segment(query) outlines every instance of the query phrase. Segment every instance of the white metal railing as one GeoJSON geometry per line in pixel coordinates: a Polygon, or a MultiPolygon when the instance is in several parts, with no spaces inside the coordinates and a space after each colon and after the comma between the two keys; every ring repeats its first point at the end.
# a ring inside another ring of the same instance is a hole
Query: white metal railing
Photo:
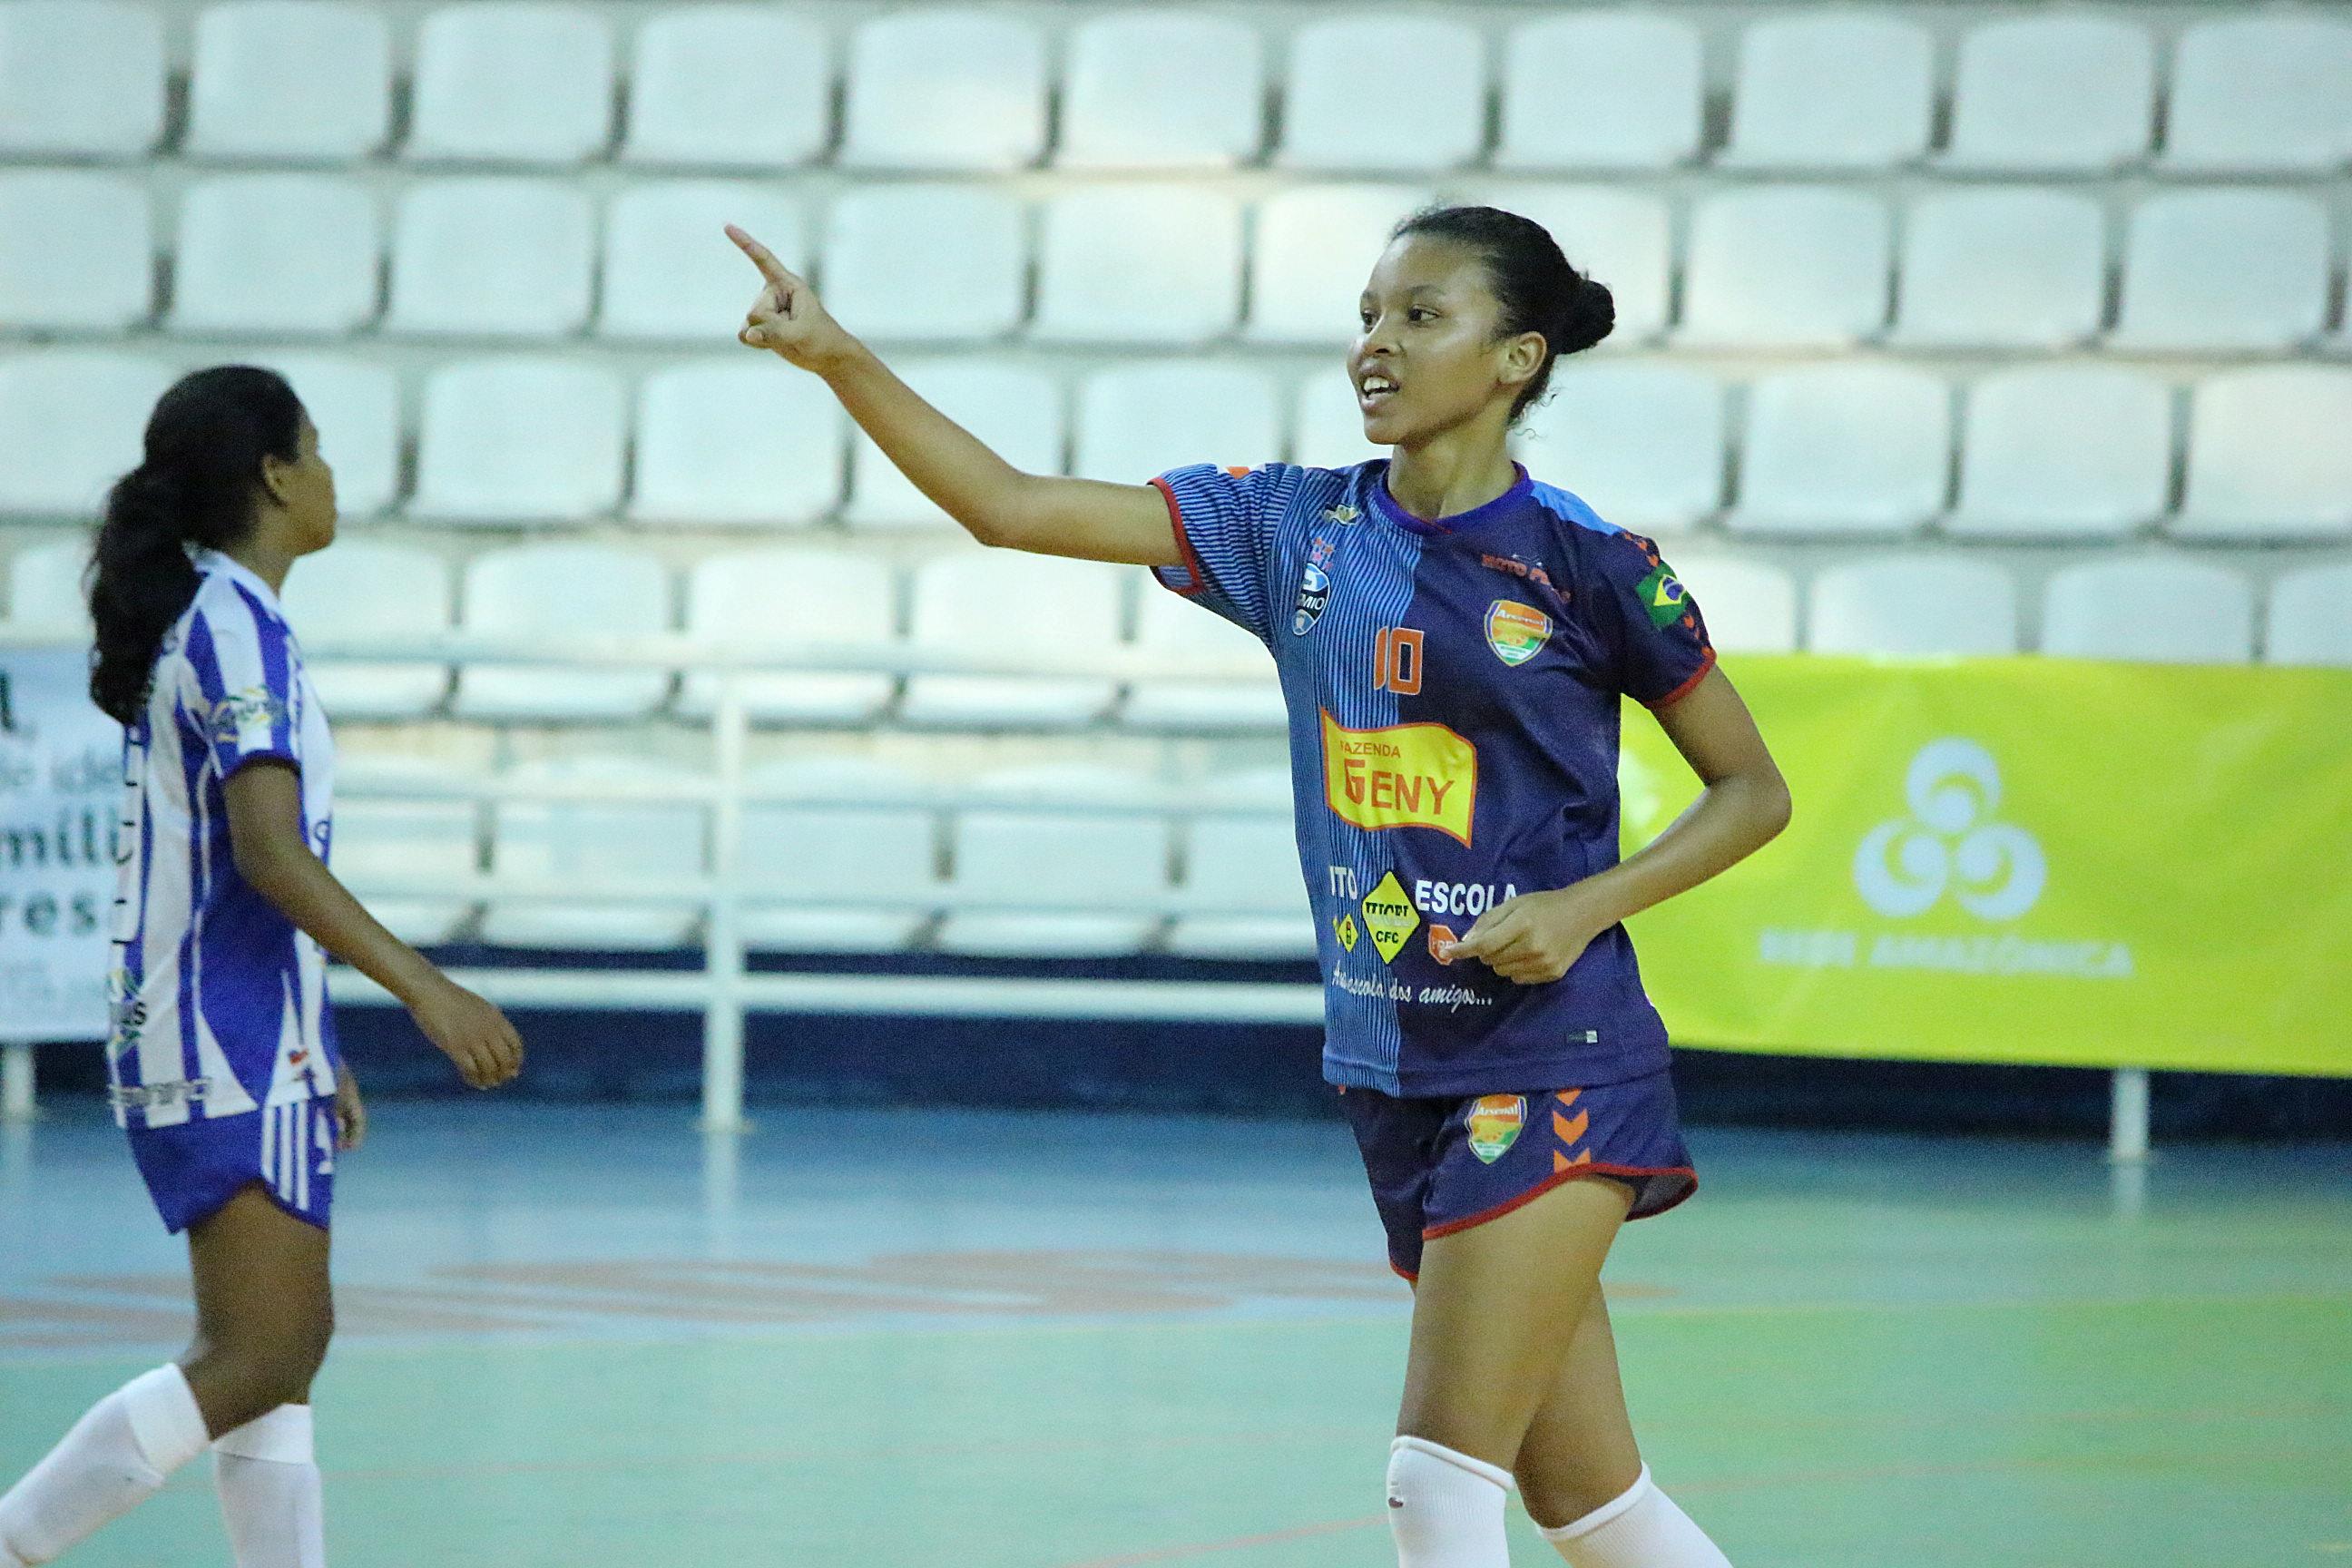
{"type": "MultiPolygon", "coordinates": [[[[1177,659],[1128,643],[1101,650],[1081,672],[1056,658],[998,650],[975,654],[899,642],[856,648],[819,644],[716,645],[688,637],[532,640],[451,632],[425,637],[310,637],[305,649],[313,659],[662,670],[718,676],[711,776],[704,783],[614,780],[353,782],[350,794],[402,797],[694,802],[712,812],[709,875],[658,884],[614,885],[478,876],[464,882],[385,879],[362,885],[365,893],[473,900],[696,903],[706,911],[702,971],[470,969],[454,977],[505,1006],[555,1005],[609,1009],[699,1008],[703,1016],[703,1124],[714,1131],[743,1129],[743,1024],[749,1011],[1311,1024],[1322,1019],[1321,987],[1308,984],[748,973],[742,930],[741,845],[745,805],[771,799],[821,805],[824,797],[803,791],[751,792],[744,775],[750,722],[741,678],[760,672],[929,673],[1246,683],[1266,679],[1266,661],[1254,655],[1177,659]]],[[[1265,807],[1163,796],[1156,801],[1046,800],[943,789],[913,798],[912,804],[1085,811],[1263,812],[1265,807]]],[[[2144,1163],[2149,1152],[2149,1078],[2146,1068],[2120,1068],[2113,1073],[2109,1158],[2120,1165],[2144,1163]]],[[[33,1081],[28,1047],[0,1052],[0,1114],[30,1114],[33,1081]]],[[[1070,900],[1045,904],[942,884],[922,900],[928,907],[1073,910],[1070,900]]],[[[1104,905],[1132,913],[1247,913],[1171,889],[1163,898],[1104,905]]],[[[336,994],[346,1005],[392,1005],[392,999],[361,975],[339,970],[336,994]]],[[[55,646],[58,637],[0,626],[0,646],[55,646]]],[[[876,899],[877,907],[906,908],[906,898],[876,899]]]]}

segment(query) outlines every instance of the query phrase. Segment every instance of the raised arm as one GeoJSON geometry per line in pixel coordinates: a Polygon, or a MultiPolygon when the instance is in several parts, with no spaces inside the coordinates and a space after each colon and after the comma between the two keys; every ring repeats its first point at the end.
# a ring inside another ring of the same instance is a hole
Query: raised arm
{"type": "Polygon", "coordinates": [[[1174,566],[1182,562],[1165,500],[1153,487],[1030,474],[1016,468],[915,393],[866,345],[832,319],[809,286],[742,229],[730,226],[726,232],[758,268],[765,283],[748,314],[738,340],[821,377],[875,445],[923,492],[982,543],[1043,553],[1151,566],[1174,566]]]}
{"type": "Polygon", "coordinates": [[[243,880],[322,947],[381,984],[404,1005],[428,1039],[452,1059],[466,1082],[476,1089],[494,1088],[513,1079],[522,1067],[523,1044],[496,1005],[458,985],[368,913],[313,852],[303,831],[299,773],[292,766],[274,759],[258,757],[232,772],[224,787],[234,861],[243,880]]]}

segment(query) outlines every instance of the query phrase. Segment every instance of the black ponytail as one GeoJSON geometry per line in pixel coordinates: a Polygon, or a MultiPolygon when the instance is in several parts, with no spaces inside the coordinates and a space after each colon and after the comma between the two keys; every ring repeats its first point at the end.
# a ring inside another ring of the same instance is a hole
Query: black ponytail
{"type": "Polygon", "coordinates": [[[220,366],[195,372],[177,382],[159,400],[144,430],[142,461],[111,487],[86,583],[96,637],[89,690],[96,705],[125,726],[138,721],[163,637],[188,606],[199,584],[189,547],[227,548],[251,530],[265,457],[298,461],[302,408],[288,383],[275,372],[248,366],[220,366]]]}
{"type": "Polygon", "coordinates": [[[1418,235],[1454,241],[1479,252],[1499,307],[1499,336],[1509,337],[1532,331],[1542,335],[1549,349],[1543,365],[1514,400],[1513,418],[1545,394],[1556,359],[1594,347],[1614,329],[1613,298],[1607,287],[1570,265],[1553,237],[1540,225],[1524,216],[1489,206],[1436,206],[1417,213],[1398,226],[1391,239],[1418,235]]]}

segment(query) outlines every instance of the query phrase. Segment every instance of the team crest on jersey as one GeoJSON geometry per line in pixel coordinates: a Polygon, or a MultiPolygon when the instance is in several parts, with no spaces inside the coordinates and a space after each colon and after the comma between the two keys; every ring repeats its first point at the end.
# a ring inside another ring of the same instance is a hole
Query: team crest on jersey
{"type": "Polygon", "coordinates": [[[1303,568],[1297,589],[1291,626],[1294,635],[1303,637],[1313,628],[1328,603],[1332,588],[1332,577],[1321,565],[1310,560],[1303,568]]]}
{"type": "Polygon", "coordinates": [[[1636,596],[1654,627],[1662,629],[1684,616],[1686,605],[1686,590],[1668,567],[1662,562],[1636,586],[1636,596]]]}
{"type": "Polygon", "coordinates": [[[1526,1106],[1525,1097],[1496,1094],[1481,1097],[1472,1104],[1465,1121],[1469,1149],[1484,1163],[1492,1164],[1513,1146],[1526,1125],[1526,1106]]]}
{"type": "Polygon", "coordinates": [[[1552,624],[1548,613],[1516,601],[1499,599],[1489,605],[1484,623],[1486,640],[1495,655],[1507,666],[1517,667],[1539,654],[1550,636],[1552,624]]]}

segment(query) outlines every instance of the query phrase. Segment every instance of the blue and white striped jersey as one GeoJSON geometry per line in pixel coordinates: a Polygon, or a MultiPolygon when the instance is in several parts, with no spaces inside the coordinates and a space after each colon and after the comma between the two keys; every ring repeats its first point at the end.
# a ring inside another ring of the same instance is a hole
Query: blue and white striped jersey
{"type": "Polygon", "coordinates": [[[117,1121],[129,1126],[164,1127],[301,1101],[333,1092],[336,1057],[320,947],[240,878],[232,853],[223,785],[242,766],[259,758],[280,759],[300,769],[304,831],[322,859],[330,849],[333,752],[329,729],[275,594],[257,574],[216,552],[198,552],[199,591],[160,646],[143,715],[125,731],[124,796],[110,992],[112,1016],[108,1055],[117,1121]]]}
{"type": "Polygon", "coordinates": [[[1244,472],[1196,465],[1160,476],[1185,564],[1159,571],[1160,581],[1255,634],[1273,651],[1288,710],[1299,855],[1318,921],[1326,993],[1325,1076],[1332,1082],[1420,1098],[1620,1082],[1665,1066],[1667,1033],[1644,993],[1631,941],[1621,925],[1600,936],[1559,982],[1521,987],[1449,951],[1486,910],[1519,893],[1562,888],[1618,863],[1620,699],[1663,709],[1691,690],[1715,663],[1703,619],[1650,541],[1603,521],[1578,497],[1520,474],[1510,491],[1476,510],[1431,523],[1407,514],[1388,494],[1385,459],[1339,470],[1272,464],[1244,472]]]}

